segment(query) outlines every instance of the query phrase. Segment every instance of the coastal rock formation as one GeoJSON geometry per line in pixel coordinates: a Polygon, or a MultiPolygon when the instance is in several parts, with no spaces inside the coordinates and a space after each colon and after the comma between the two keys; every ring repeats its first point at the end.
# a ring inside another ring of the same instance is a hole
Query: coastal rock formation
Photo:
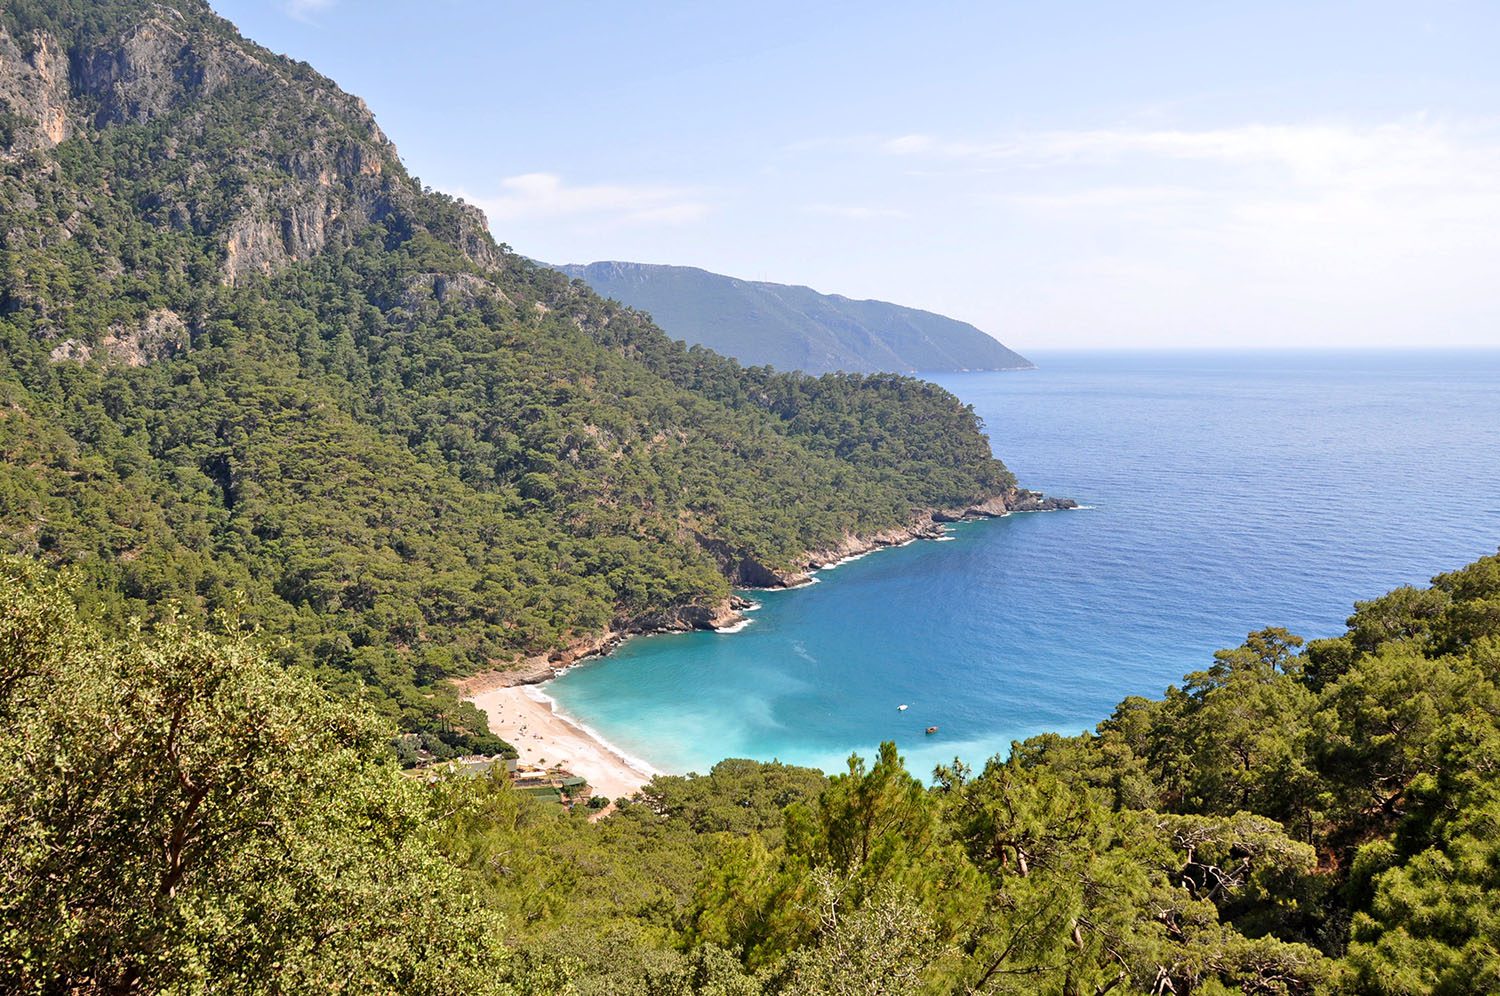
{"type": "Polygon", "coordinates": [[[468,697],[487,689],[537,683],[549,680],[561,671],[585,659],[607,654],[632,636],[659,633],[715,630],[733,625],[743,619],[741,612],[753,604],[738,595],[732,595],[714,606],[688,605],[668,612],[615,621],[604,631],[577,637],[564,646],[551,652],[529,656],[508,667],[480,673],[454,682],[462,695],[468,697]]]}
{"type": "Polygon", "coordinates": [[[807,552],[790,570],[762,563],[748,552],[734,549],[721,541],[695,533],[696,541],[715,558],[729,582],[739,588],[786,588],[808,583],[811,572],[872,550],[904,544],[919,539],[935,539],[943,536],[943,524],[976,519],[1002,517],[1013,512],[1049,511],[1073,509],[1078,505],[1073,499],[1053,497],[1022,488],[1012,488],[1003,493],[960,509],[922,509],[914,512],[908,525],[866,535],[846,534],[840,543],[807,552]]]}
{"type": "Polygon", "coordinates": [[[1013,487],[1007,492],[960,510],[935,510],[931,512],[932,520],[939,523],[1005,516],[1013,512],[1052,511],[1077,508],[1077,502],[1071,499],[1047,496],[1039,492],[1013,487]]]}
{"type": "MultiPolygon", "coordinates": [[[[847,534],[839,544],[807,552],[794,569],[779,569],[763,564],[744,552],[731,549],[721,541],[695,534],[699,544],[716,557],[730,583],[739,588],[791,588],[811,583],[812,573],[854,556],[923,539],[941,539],[947,523],[1006,516],[1014,512],[1054,511],[1078,508],[1076,500],[1049,496],[1028,489],[1012,488],[1002,494],[961,509],[924,509],[914,513],[909,525],[865,535],[847,534]]],[[[658,633],[722,629],[743,620],[741,612],[752,605],[737,594],[714,606],[685,605],[670,612],[614,621],[606,631],[579,637],[560,649],[522,659],[514,665],[454,682],[465,697],[490,688],[545,682],[562,670],[587,658],[606,655],[631,636],[658,633]]]]}
{"type": "Polygon", "coordinates": [[[1007,512],[1053,511],[1075,509],[1079,507],[1077,502],[1072,499],[1046,496],[1038,492],[1017,488],[1007,499],[1007,512]]]}
{"type": "Polygon", "coordinates": [[[734,580],[741,587],[794,587],[811,581],[811,572],[835,564],[844,559],[882,548],[900,545],[920,539],[936,539],[944,534],[943,524],[977,519],[1002,517],[1015,512],[1052,511],[1078,508],[1077,502],[1072,499],[1047,496],[1039,492],[1012,487],[1004,493],[961,509],[925,509],[915,512],[909,525],[904,528],[887,530],[866,536],[849,535],[837,546],[809,552],[799,569],[784,571],[753,563],[734,580]],[[747,577],[770,578],[770,583],[748,582],[747,577]]]}

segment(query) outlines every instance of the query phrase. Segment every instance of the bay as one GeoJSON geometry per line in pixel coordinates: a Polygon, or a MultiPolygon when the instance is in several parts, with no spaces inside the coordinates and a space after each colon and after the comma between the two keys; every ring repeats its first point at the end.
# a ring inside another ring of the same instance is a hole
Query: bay
{"type": "Polygon", "coordinates": [[[868,754],[891,738],[918,772],[958,757],[975,764],[1036,732],[1090,729],[1126,694],[1155,695],[1255,628],[1278,624],[1310,638],[1338,634],[1354,602],[1494,553],[1500,541],[1500,352],[1038,354],[1036,372],[931,375],[983,416],[995,449],[1026,486],[1076,498],[1088,508],[955,525],[951,542],[923,542],[879,552],[819,574],[816,586],[752,595],[762,605],[741,632],[657,636],[630,641],[609,658],[573,669],[545,686],[560,707],[627,752],[667,771],[704,771],[722,757],[773,759],[837,769],[852,750],[868,754]]]}

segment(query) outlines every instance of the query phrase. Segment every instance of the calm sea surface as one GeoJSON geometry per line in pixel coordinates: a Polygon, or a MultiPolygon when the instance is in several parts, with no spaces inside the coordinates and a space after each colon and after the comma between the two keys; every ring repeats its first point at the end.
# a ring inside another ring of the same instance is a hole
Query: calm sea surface
{"type": "Polygon", "coordinates": [[[1495,552],[1500,542],[1500,352],[1417,354],[1042,354],[1034,372],[934,376],[984,417],[995,448],[1026,486],[1078,499],[1088,510],[1020,515],[954,527],[951,542],[923,542],[871,555],[818,575],[821,583],[794,591],[754,593],[762,607],[741,633],[660,636],[633,640],[608,659],[574,669],[545,687],[564,711],[663,771],[703,771],[726,755],[837,767],[848,754],[894,738],[916,771],[959,757],[976,764],[1029,734],[1092,728],[1127,694],[1155,695],[1254,628],[1281,624],[1307,637],[1339,634],[1352,603],[1495,552]]]}

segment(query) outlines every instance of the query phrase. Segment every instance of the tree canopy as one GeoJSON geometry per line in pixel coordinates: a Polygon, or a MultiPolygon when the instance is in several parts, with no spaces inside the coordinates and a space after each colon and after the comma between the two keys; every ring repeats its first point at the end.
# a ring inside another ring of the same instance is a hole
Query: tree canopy
{"type": "Polygon", "coordinates": [[[1260,630],[1159,699],[1129,698],[1090,735],[1034,737],[976,768],[955,760],[924,779],[906,769],[893,743],[833,776],[785,765],[726,759],[705,775],[661,776],[603,821],[546,808],[496,776],[400,775],[381,719],[270,660],[228,614],[200,626],[175,618],[117,636],[80,612],[87,578],[14,557],[0,565],[0,821],[10,830],[0,854],[0,985],[25,992],[303,991],[696,994],[1056,993],[1445,994],[1493,992],[1499,980],[1500,555],[1356,607],[1345,636],[1305,643],[1281,629],[1260,630]]]}

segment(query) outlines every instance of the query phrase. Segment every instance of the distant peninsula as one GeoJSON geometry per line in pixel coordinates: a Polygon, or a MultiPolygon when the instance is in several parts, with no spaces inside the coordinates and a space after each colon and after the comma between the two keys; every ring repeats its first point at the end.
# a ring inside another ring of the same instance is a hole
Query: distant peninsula
{"type": "Polygon", "coordinates": [[[854,373],[1032,369],[1034,364],[973,325],[930,312],[876,300],[860,300],[820,293],[807,287],[738,279],[693,267],[611,261],[553,266],[560,272],[583,281],[596,293],[650,314],[667,334],[735,358],[747,366],[765,365],[817,375],[837,371],[854,373]]]}

